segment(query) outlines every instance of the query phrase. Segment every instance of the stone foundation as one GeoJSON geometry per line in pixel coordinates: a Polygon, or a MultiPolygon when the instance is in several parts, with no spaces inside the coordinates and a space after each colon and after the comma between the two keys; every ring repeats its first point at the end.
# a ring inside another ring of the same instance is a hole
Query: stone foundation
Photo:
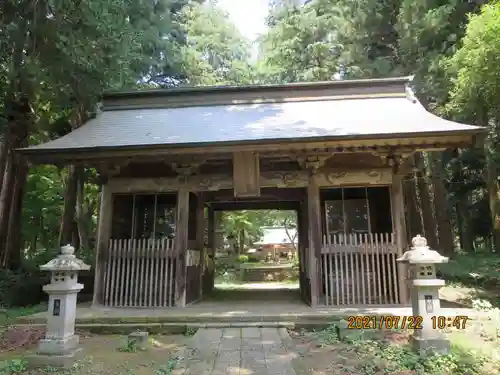
{"type": "Polygon", "coordinates": [[[290,265],[276,266],[271,266],[271,265],[267,267],[263,266],[256,267],[240,268],[239,273],[239,279],[244,282],[282,282],[287,280],[296,279],[298,278],[298,269],[290,265]]]}

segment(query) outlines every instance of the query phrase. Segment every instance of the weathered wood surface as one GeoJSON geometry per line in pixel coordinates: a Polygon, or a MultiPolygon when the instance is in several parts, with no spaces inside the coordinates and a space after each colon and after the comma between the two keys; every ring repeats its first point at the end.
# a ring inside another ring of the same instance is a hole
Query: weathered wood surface
{"type": "Polygon", "coordinates": [[[260,162],[258,153],[252,152],[242,152],[233,154],[233,176],[234,196],[238,198],[251,197],[255,197],[260,196],[260,170],[259,166],[260,162]]]}
{"type": "Polygon", "coordinates": [[[394,233],[358,233],[344,236],[337,234],[324,237],[321,252],[321,264],[323,277],[322,282],[326,305],[399,304],[397,269],[397,262],[398,250],[396,244],[396,237],[394,233]]]}
{"type": "Polygon", "coordinates": [[[173,241],[168,239],[113,239],[109,241],[103,265],[105,270],[103,290],[104,297],[102,302],[104,306],[117,307],[170,307],[174,305],[175,264],[176,260],[173,241]]]}
{"type": "MultiPolygon", "coordinates": [[[[109,187],[114,193],[141,192],[163,192],[176,191],[182,188],[192,191],[214,191],[233,188],[233,177],[226,175],[193,175],[195,176],[170,178],[116,178],[110,179],[108,183],[109,187]]],[[[392,183],[392,171],[388,168],[382,169],[373,169],[349,171],[329,170],[324,170],[316,172],[316,184],[320,187],[351,186],[380,185],[387,185],[392,183]]],[[[307,187],[309,183],[309,172],[305,171],[295,171],[291,172],[284,171],[280,172],[264,172],[260,174],[260,187],[277,187],[282,188],[307,187]]]]}
{"type": "Polygon", "coordinates": [[[105,272],[104,260],[106,256],[108,242],[111,235],[112,217],[112,193],[108,185],[102,185],[101,190],[100,211],[99,211],[97,236],[96,247],[96,266],[94,284],[93,304],[98,304],[103,303],[104,299],[104,286],[103,288],[105,272]]]}
{"type": "Polygon", "coordinates": [[[176,229],[175,244],[176,264],[175,287],[175,305],[178,307],[184,307],[186,303],[186,268],[188,239],[189,205],[189,191],[184,188],[178,191],[177,196],[176,229]]]}
{"type": "MultiPolygon", "coordinates": [[[[403,176],[399,174],[395,174],[393,183],[391,186],[391,199],[393,223],[393,231],[396,235],[396,243],[398,251],[398,255],[401,256],[407,250],[406,235],[406,223],[404,215],[405,214],[403,190],[402,185],[403,176]]],[[[399,290],[400,303],[409,303],[409,287],[407,273],[408,273],[407,268],[404,264],[400,263],[398,265],[398,274],[400,287],[399,290]]]]}
{"type": "Polygon", "coordinates": [[[309,260],[308,265],[310,273],[311,299],[311,306],[317,306],[320,293],[320,283],[321,275],[317,274],[322,270],[318,266],[321,249],[321,227],[321,214],[320,193],[317,179],[317,175],[313,173],[311,176],[307,189],[307,195],[309,239],[309,252],[308,256],[309,260]]]}
{"type": "Polygon", "coordinates": [[[204,271],[206,266],[205,261],[206,258],[205,253],[205,231],[206,227],[205,214],[205,204],[204,197],[203,193],[198,193],[197,199],[196,214],[196,249],[200,252],[199,277],[199,295],[201,298],[203,291],[203,279],[204,271]]]}
{"type": "Polygon", "coordinates": [[[422,151],[440,151],[450,148],[470,147],[474,134],[464,134],[444,135],[439,134],[433,135],[398,137],[390,136],[374,139],[339,139],[304,142],[288,142],[276,141],[268,143],[255,144],[222,145],[217,143],[198,148],[188,147],[147,147],[140,149],[131,149],[125,148],[114,150],[103,150],[99,149],[92,152],[82,152],[78,149],[62,153],[43,153],[31,155],[31,163],[60,163],[83,164],[89,167],[98,167],[108,163],[114,164],[121,159],[145,160],[144,162],[171,157],[188,156],[186,157],[203,156],[211,154],[231,154],[237,152],[249,151],[263,153],[273,153],[280,152],[293,153],[306,151],[311,152],[322,150],[331,154],[344,153],[370,152],[380,150],[388,150],[397,154],[422,151]]]}

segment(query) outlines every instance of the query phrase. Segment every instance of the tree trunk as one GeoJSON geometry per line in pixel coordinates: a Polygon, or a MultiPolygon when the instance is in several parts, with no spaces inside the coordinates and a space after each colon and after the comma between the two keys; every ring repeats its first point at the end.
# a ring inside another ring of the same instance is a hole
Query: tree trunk
{"type": "Polygon", "coordinates": [[[4,258],[2,263],[12,269],[17,269],[21,266],[23,249],[22,246],[21,225],[22,221],[22,215],[23,197],[27,178],[28,168],[25,160],[17,157],[15,174],[14,179],[14,185],[9,216],[9,222],[6,243],[6,250],[4,253],[4,258]]]}
{"type": "Polygon", "coordinates": [[[448,205],[447,193],[443,181],[442,158],[441,160],[442,153],[432,152],[429,157],[429,163],[431,174],[431,179],[434,192],[434,199],[436,218],[438,225],[438,240],[440,248],[438,250],[443,252],[443,255],[452,256],[454,252],[454,241],[453,230],[448,205]]]}
{"type": "Polygon", "coordinates": [[[412,238],[418,234],[422,234],[424,233],[421,216],[418,210],[417,192],[416,189],[415,177],[413,175],[407,179],[403,180],[403,192],[405,201],[407,224],[407,237],[408,243],[411,243],[412,238]]]}
{"type": "Polygon", "coordinates": [[[74,165],[68,166],[68,174],[66,179],[64,201],[63,211],[61,219],[59,238],[59,245],[62,246],[70,243],[74,244],[73,237],[73,229],[76,207],[78,178],[77,173],[77,169],[74,165]]]}
{"type": "Polygon", "coordinates": [[[245,240],[245,230],[243,229],[241,229],[238,236],[239,237],[238,242],[239,246],[237,248],[237,255],[239,255],[243,253],[244,252],[245,240]]]}
{"type": "Polygon", "coordinates": [[[76,215],[77,226],[80,246],[82,249],[89,250],[90,248],[90,244],[87,230],[88,226],[87,217],[85,210],[85,177],[83,167],[79,167],[77,171],[77,181],[78,179],[77,188],[76,215]]]}
{"type": "MultiPolygon", "coordinates": [[[[2,252],[1,255],[2,259],[7,259],[8,257],[6,253],[7,251],[7,239],[9,228],[9,223],[11,204],[11,199],[14,188],[14,180],[13,161],[11,157],[9,156],[5,166],[0,193],[0,248],[2,252]]],[[[3,267],[6,267],[5,263],[0,265],[3,267]]]]}
{"type": "Polygon", "coordinates": [[[4,252],[0,253],[2,261],[1,266],[5,268],[10,268],[9,261],[19,259],[20,254],[9,254],[10,251],[14,251],[16,245],[10,242],[20,235],[8,234],[11,229],[15,230],[16,225],[12,226],[9,219],[21,216],[21,211],[12,212],[12,210],[20,209],[20,203],[14,204],[14,198],[22,200],[22,195],[26,179],[27,170],[23,160],[22,162],[14,154],[14,149],[26,146],[28,141],[28,133],[31,123],[31,110],[28,98],[24,96],[16,100],[12,100],[7,100],[5,111],[8,120],[3,151],[5,159],[5,166],[0,189],[0,249],[4,252]]]}
{"type": "Polygon", "coordinates": [[[492,134],[488,134],[484,143],[485,163],[485,169],[486,183],[488,194],[490,213],[491,213],[493,249],[496,251],[500,250],[500,208],[498,204],[499,191],[498,184],[498,174],[493,156],[494,150],[492,138],[492,134]]]}
{"type": "Polygon", "coordinates": [[[474,250],[474,239],[469,229],[468,222],[469,216],[468,214],[466,197],[461,197],[458,201],[455,206],[457,217],[457,225],[459,232],[460,243],[461,249],[468,252],[474,250]]]}
{"type": "Polygon", "coordinates": [[[422,218],[424,233],[430,247],[437,248],[438,243],[436,235],[436,222],[433,214],[431,198],[430,196],[428,182],[425,165],[421,154],[417,153],[415,156],[415,162],[420,171],[417,175],[417,187],[420,200],[420,205],[422,212],[422,218]]]}

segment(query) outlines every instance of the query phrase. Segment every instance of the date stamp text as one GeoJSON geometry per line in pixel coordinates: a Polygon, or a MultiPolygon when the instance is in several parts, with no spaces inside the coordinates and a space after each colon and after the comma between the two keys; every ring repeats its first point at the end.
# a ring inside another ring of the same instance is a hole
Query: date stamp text
{"type": "MultiPolygon", "coordinates": [[[[418,330],[423,329],[424,320],[422,316],[394,316],[390,315],[374,316],[367,316],[359,315],[357,316],[349,316],[347,320],[347,329],[399,329],[418,330]]],[[[451,317],[441,316],[432,316],[428,322],[432,327],[432,329],[445,329],[449,328],[464,329],[469,318],[466,316],[455,316],[451,317]]]]}

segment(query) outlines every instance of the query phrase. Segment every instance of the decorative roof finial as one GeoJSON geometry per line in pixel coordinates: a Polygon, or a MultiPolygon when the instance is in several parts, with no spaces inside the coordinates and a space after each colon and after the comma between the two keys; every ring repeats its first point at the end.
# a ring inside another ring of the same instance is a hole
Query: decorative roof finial
{"type": "Polygon", "coordinates": [[[417,236],[413,237],[411,244],[412,244],[412,248],[417,248],[428,247],[426,238],[421,236],[422,235],[415,235],[417,236]]]}
{"type": "Polygon", "coordinates": [[[64,255],[74,255],[75,248],[69,244],[66,245],[61,247],[61,254],[64,255]]]}

